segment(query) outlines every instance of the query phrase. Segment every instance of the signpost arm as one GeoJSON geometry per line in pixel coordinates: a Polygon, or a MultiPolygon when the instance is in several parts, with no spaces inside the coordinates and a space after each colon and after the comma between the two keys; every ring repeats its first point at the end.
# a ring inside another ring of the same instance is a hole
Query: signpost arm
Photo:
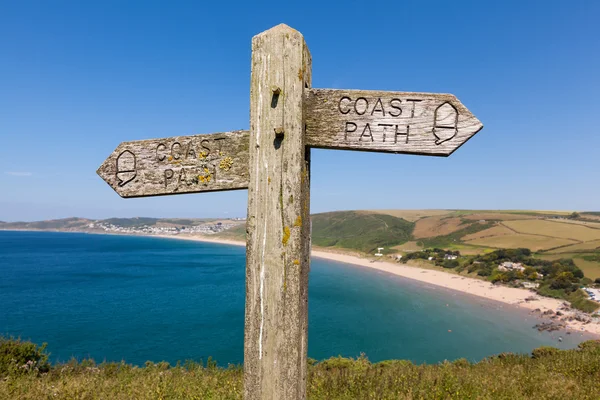
{"type": "Polygon", "coordinates": [[[310,257],[309,155],[304,136],[305,123],[303,107],[304,90],[311,85],[311,58],[303,37],[300,33],[285,25],[279,25],[254,37],[252,43],[251,99],[249,159],[250,177],[248,195],[245,332],[244,341],[244,399],[305,399],[307,375],[307,319],[308,277],[310,257]]]}

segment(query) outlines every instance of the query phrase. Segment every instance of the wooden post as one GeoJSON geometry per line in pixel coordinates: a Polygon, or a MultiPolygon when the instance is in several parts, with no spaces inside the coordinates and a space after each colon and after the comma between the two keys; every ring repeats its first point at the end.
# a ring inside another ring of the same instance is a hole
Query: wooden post
{"type": "Polygon", "coordinates": [[[445,94],[319,89],[311,90],[311,57],[302,35],[283,23],[254,37],[252,43],[250,130],[139,141],[121,143],[96,172],[122,197],[140,197],[248,188],[246,295],[244,348],[244,396],[246,400],[268,400],[306,399],[307,363],[307,312],[310,245],[310,209],[309,205],[310,147],[439,156],[448,156],[478,132],[484,126],[454,95],[445,94]]]}
{"type": "Polygon", "coordinates": [[[309,163],[309,151],[305,146],[303,101],[305,88],[309,88],[311,83],[311,58],[303,37],[298,31],[281,24],[254,37],[252,43],[251,97],[249,160],[250,179],[248,193],[246,296],[244,351],[244,399],[305,399],[307,374],[307,324],[308,279],[310,256],[309,163]]]}

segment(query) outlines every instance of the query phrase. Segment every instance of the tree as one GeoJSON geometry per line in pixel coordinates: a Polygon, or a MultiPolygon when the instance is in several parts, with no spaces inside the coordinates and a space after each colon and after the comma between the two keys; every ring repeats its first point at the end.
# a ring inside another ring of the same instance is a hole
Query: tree
{"type": "Polygon", "coordinates": [[[551,289],[572,289],[573,283],[579,280],[569,271],[563,271],[556,275],[556,277],[551,281],[550,286],[551,289]]]}
{"type": "Polygon", "coordinates": [[[458,267],[459,263],[457,260],[445,260],[442,265],[445,268],[454,268],[458,267]]]}
{"type": "Polygon", "coordinates": [[[578,212],[574,212],[572,213],[567,217],[570,219],[575,219],[580,218],[580,214],[578,212]]]}

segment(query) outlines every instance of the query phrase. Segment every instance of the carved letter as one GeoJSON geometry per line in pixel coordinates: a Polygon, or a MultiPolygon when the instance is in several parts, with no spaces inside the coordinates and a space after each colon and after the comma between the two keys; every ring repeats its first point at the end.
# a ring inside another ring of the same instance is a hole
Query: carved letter
{"type": "Polygon", "coordinates": [[[347,100],[351,102],[351,98],[345,96],[341,98],[339,102],[338,108],[340,112],[340,113],[344,114],[348,114],[350,112],[350,108],[347,108],[345,112],[342,109],[342,101],[347,100]]]}
{"type": "Polygon", "coordinates": [[[394,117],[397,117],[401,115],[402,114],[402,110],[400,106],[401,100],[397,98],[395,98],[390,100],[390,106],[395,109],[398,110],[397,113],[394,113],[390,111],[389,114],[394,117]],[[393,103],[397,103],[399,105],[397,105],[393,103]]]}
{"type": "Polygon", "coordinates": [[[178,182],[178,184],[180,184],[183,182],[181,181],[185,182],[187,177],[186,173],[185,168],[181,168],[180,171],[178,182]]]}
{"type": "Polygon", "coordinates": [[[378,124],[378,126],[382,126],[383,128],[383,142],[385,142],[386,138],[386,127],[391,127],[394,125],[392,124],[378,124]]]}
{"type": "Polygon", "coordinates": [[[352,122],[346,122],[345,127],[345,140],[347,140],[348,133],[351,133],[356,131],[357,129],[357,124],[356,124],[352,122]],[[349,128],[352,124],[353,128],[352,130],[349,130],[349,128]]]}
{"type": "Polygon", "coordinates": [[[383,105],[380,98],[379,97],[371,113],[372,116],[376,111],[378,112],[382,112],[382,116],[386,117],[385,116],[385,111],[383,105]],[[378,105],[382,108],[381,109],[377,109],[378,105]]]}
{"type": "Polygon", "coordinates": [[[408,102],[413,102],[411,112],[411,118],[414,118],[415,112],[415,106],[417,102],[421,102],[423,100],[411,99],[407,99],[408,102]]]}
{"type": "Polygon", "coordinates": [[[165,187],[166,189],[168,185],[168,181],[173,178],[174,174],[173,170],[171,169],[165,169],[164,171],[165,183],[165,187]]]}
{"type": "Polygon", "coordinates": [[[354,108],[355,112],[359,115],[362,115],[366,113],[369,104],[367,99],[363,97],[358,97],[354,104],[354,108]],[[358,111],[358,102],[362,100],[365,103],[364,110],[361,112],[358,111]]]}
{"type": "Polygon", "coordinates": [[[180,153],[175,151],[175,146],[178,146],[180,150],[181,148],[181,144],[178,142],[174,142],[171,147],[171,156],[174,158],[172,159],[179,160],[181,156],[181,154],[180,153]]]}
{"type": "Polygon", "coordinates": [[[408,143],[409,136],[410,130],[410,125],[407,125],[406,129],[406,133],[403,133],[398,130],[398,125],[396,125],[395,130],[395,138],[394,143],[397,143],[397,137],[400,136],[406,136],[405,143],[408,143]]]}
{"type": "Polygon", "coordinates": [[[364,128],[362,133],[359,138],[359,141],[362,141],[362,137],[365,136],[370,136],[372,142],[374,141],[371,130],[369,123],[367,123],[364,128]],[[365,133],[367,130],[367,128],[369,132],[368,135],[365,135],[365,133]]]}
{"type": "Polygon", "coordinates": [[[197,158],[196,157],[196,153],[193,147],[192,142],[193,141],[189,141],[187,144],[187,147],[185,153],[185,159],[187,159],[190,155],[191,154],[193,159],[197,158]]]}
{"type": "Polygon", "coordinates": [[[210,143],[209,142],[207,139],[203,139],[201,142],[201,147],[208,151],[207,152],[206,156],[210,155],[211,151],[211,147],[210,149],[206,144],[210,143]]]}
{"type": "MultiPolygon", "coordinates": [[[[214,141],[218,143],[219,154],[222,148],[222,142],[220,141],[227,139],[225,138],[215,138],[214,141]]],[[[220,153],[219,155],[221,155],[220,153]]]]}
{"type": "Polygon", "coordinates": [[[156,155],[157,161],[161,161],[165,160],[166,156],[166,155],[162,154],[164,155],[159,156],[158,152],[166,149],[166,147],[163,143],[159,143],[157,146],[156,151],[156,155]]]}

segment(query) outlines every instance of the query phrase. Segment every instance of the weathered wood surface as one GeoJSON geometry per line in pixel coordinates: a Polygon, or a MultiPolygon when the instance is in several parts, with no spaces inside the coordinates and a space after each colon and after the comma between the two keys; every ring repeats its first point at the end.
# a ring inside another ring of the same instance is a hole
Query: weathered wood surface
{"type": "Polygon", "coordinates": [[[121,197],[137,197],[241,189],[247,188],[249,180],[248,164],[249,131],[234,131],[230,132],[135,141],[121,143],[96,171],[121,197]]]}
{"type": "Polygon", "coordinates": [[[244,399],[305,399],[307,372],[307,313],[310,242],[309,191],[309,151],[305,147],[304,130],[303,93],[311,82],[311,58],[301,33],[284,25],[280,25],[254,37],[252,45],[250,148],[250,180],[248,196],[246,294],[244,360],[244,399]]]}
{"type": "Polygon", "coordinates": [[[305,92],[306,144],[312,147],[319,148],[385,152],[438,156],[448,156],[475,134],[484,126],[454,95],[449,94],[323,89],[310,89],[305,92]]]}

